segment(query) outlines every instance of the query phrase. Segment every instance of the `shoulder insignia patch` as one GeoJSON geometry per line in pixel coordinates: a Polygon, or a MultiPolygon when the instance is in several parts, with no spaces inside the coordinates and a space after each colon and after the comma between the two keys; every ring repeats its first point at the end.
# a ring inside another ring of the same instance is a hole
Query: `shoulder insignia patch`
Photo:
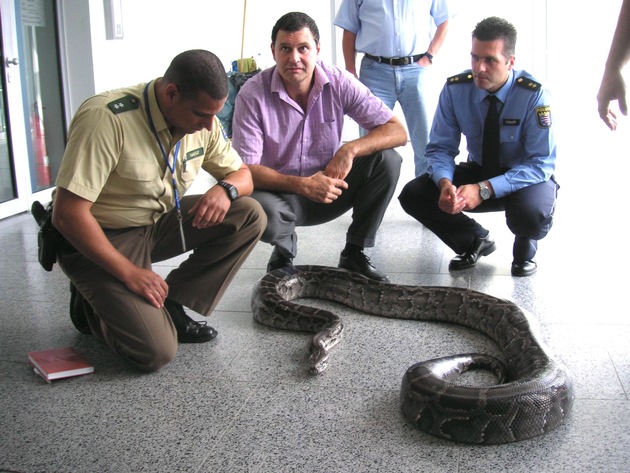
{"type": "Polygon", "coordinates": [[[219,124],[222,135],[225,141],[229,142],[230,141],[231,141],[229,136],[222,123],[221,120],[219,120],[215,121],[219,124]]]}
{"type": "Polygon", "coordinates": [[[518,77],[516,80],[516,85],[523,88],[534,91],[540,90],[542,86],[541,85],[541,84],[533,80],[526,77],[518,77]]]}
{"type": "Polygon", "coordinates": [[[539,106],[541,107],[536,107],[535,111],[536,113],[537,123],[540,128],[550,128],[552,124],[551,111],[551,106],[539,106]]]}
{"type": "Polygon", "coordinates": [[[471,72],[466,72],[453,76],[449,77],[447,80],[447,84],[450,85],[458,84],[463,83],[468,83],[473,81],[473,76],[471,72]]]}
{"type": "Polygon", "coordinates": [[[128,95],[111,102],[107,104],[108,108],[115,114],[118,114],[126,111],[133,110],[139,108],[139,100],[135,97],[128,95]]]}

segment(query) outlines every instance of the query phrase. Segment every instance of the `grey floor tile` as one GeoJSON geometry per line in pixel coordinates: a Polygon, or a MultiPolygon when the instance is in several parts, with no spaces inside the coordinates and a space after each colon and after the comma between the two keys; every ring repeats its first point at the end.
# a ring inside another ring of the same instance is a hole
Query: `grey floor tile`
{"type": "Polygon", "coordinates": [[[109,376],[94,374],[68,380],[60,380],[50,385],[32,379],[26,371],[10,377],[11,389],[1,388],[4,414],[0,426],[3,433],[0,437],[1,467],[15,471],[108,471],[112,472],[129,471],[192,471],[196,469],[212,444],[217,441],[250,393],[252,387],[244,384],[200,377],[178,375],[172,372],[150,375],[120,374],[109,376]]]}
{"type": "MultiPolygon", "coordinates": [[[[36,227],[31,215],[23,214],[0,221],[0,245],[11,250],[0,255],[0,378],[0,471],[41,472],[169,471],[228,472],[527,472],[630,472],[630,434],[627,420],[630,416],[630,326],[626,308],[626,281],[615,266],[619,249],[625,247],[626,234],[603,224],[588,229],[598,246],[586,252],[576,237],[583,230],[584,216],[603,211],[587,202],[577,207],[587,172],[579,170],[565,178],[554,228],[538,247],[539,272],[527,279],[510,276],[512,237],[501,214],[479,215],[479,221],[492,231],[498,249],[472,269],[450,273],[447,266],[454,253],[400,208],[395,195],[386,214],[375,248],[366,249],[374,264],[386,272],[394,284],[465,287],[511,301],[523,308],[552,353],[567,364],[574,378],[576,396],[572,413],[558,429],[544,436],[508,445],[480,447],[454,443],[433,437],[414,428],[401,415],[398,398],[401,380],[406,368],[421,360],[471,351],[497,353],[490,339],[465,327],[424,321],[389,319],[361,313],[334,303],[312,299],[301,302],[338,313],[345,325],[344,337],[331,352],[328,370],[317,376],[308,374],[310,334],[277,330],[255,322],[249,306],[254,285],[263,275],[272,248],[263,242],[253,250],[208,321],[220,334],[210,343],[180,346],[175,360],[156,374],[140,374],[91,337],[77,333],[68,318],[69,284],[57,266],[50,274],[39,267],[36,257],[36,227]],[[34,374],[27,361],[26,352],[56,346],[75,346],[95,364],[94,374],[47,384],[34,374]]],[[[336,266],[350,220],[349,213],[329,224],[299,229],[299,249],[295,264],[336,266]]],[[[156,264],[155,270],[165,277],[186,255],[156,264]]],[[[404,172],[399,188],[410,179],[410,147],[404,147],[404,172]]],[[[471,373],[464,380],[493,383],[481,373],[471,373]]]]}
{"type": "Polygon", "coordinates": [[[409,426],[396,408],[398,392],[385,390],[330,390],[322,386],[284,385],[261,387],[251,396],[238,417],[223,438],[220,446],[215,446],[202,466],[202,471],[215,472],[250,471],[317,472],[323,471],[350,472],[403,471],[421,471],[446,472],[456,470],[457,460],[453,455],[453,447],[436,448],[440,443],[409,426]]]}

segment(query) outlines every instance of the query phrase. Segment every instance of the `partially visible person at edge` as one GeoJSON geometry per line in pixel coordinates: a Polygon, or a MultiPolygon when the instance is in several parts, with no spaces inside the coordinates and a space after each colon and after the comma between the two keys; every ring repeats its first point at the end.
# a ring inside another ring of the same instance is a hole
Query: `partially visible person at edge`
{"type": "Polygon", "coordinates": [[[610,109],[610,101],[618,101],[619,108],[622,114],[627,116],[628,112],[628,108],[626,94],[626,85],[625,80],[622,74],[624,68],[630,59],[630,0],[624,0],[621,7],[617,24],[607,59],[599,91],[597,96],[599,116],[610,129],[614,131],[617,127],[617,115],[610,109]]]}
{"type": "Polygon", "coordinates": [[[407,183],[399,197],[403,209],[432,231],[457,254],[449,264],[449,270],[460,270],[475,266],[481,256],[489,255],[497,248],[488,231],[464,212],[505,211],[506,224],[515,236],[511,272],[515,276],[529,276],[537,270],[535,257],[539,240],[545,237],[552,226],[558,187],[553,176],[556,159],[556,152],[549,92],[527,72],[514,69],[517,31],[508,21],[491,16],[479,22],[473,31],[471,57],[472,69],[448,79],[441,93],[427,150],[430,172],[407,183]],[[483,153],[485,128],[495,128],[495,140],[486,139],[488,147],[495,143],[495,152],[483,153]],[[466,137],[468,161],[456,164],[462,134],[466,137]],[[495,115],[499,114],[494,127],[485,127],[485,116],[496,101],[495,115]],[[496,168],[488,169],[494,160],[496,168]]]}
{"type": "Polygon", "coordinates": [[[233,145],[251,169],[255,187],[252,196],[262,204],[269,222],[261,240],[274,246],[267,271],[292,265],[297,252],[296,227],[318,225],[336,219],[352,208],[352,221],[346,235],[346,243],[339,260],[339,267],[361,273],[368,278],[384,281],[388,277],[372,265],[363,248],[375,246],[376,234],[386,209],[393,195],[399,177],[402,158],[392,147],[405,145],[407,137],[403,126],[390,109],[354,77],[347,72],[319,61],[320,39],[318,28],[312,18],[302,12],[292,12],[281,17],[273,27],[271,49],[276,65],[261,72],[246,82],[236,98],[233,127],[233,145]],[[345,114],[370,131],[365,136],[345,143],[341,141],[345,114]]]}
{"type": "Polygon", "coordinates": [[[343,0],[335,19],[335,25],[343,29],[342,46],[346,69],[356,76],[356,52],[365,53],[361,61],[359,79],[392,110],[399,101],[405,118],[414,154],[415,176],[420,176],[428,170],[425,154],[432,119],[428,109],[429,96],[428,86],[431,76],[431,67],[446,37],[450,15],[447,0],[343,0]]]}
{"type": "Polygon", "coordinates": [[[253,187],[250,171],[224,137],[216,116],[226,100],[228,89],[226,74],[220,61],[212,52],[191,49],[176,56],[163,76],[148,83],[98,94],[83,103],[72,120],[67,145],[57,180],[52,222],[74,248],[62,251],[58,259],[61,268],[71,280],[71,318],[77,328],[96,337],[137,368],[146,371],[156,371],[175,358],[178,343],[208,342],[218,334],[213,328],[188,316],[183,305],[205,316],[210,315],[240,267],[259,239],[266,224],[266,218],[259,204],[249,196],[253,187]],[[220,182],[202,195],[184,195],[202,167],[220,182]],[[193,252],[164,279],[152,269],[152,263],[178,256],[189,250],[193,252]]]}

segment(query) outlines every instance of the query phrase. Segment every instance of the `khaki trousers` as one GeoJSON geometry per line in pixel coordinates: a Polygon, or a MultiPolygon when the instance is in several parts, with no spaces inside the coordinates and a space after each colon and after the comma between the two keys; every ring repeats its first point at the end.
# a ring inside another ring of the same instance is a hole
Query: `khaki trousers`
{"type": "MultiPolygon", "coordinates": [[[[173,359],[177,350],[177,333],[166,308],[156,309],[144,298],[130,291],[123,283],[76,251],[62,253],[59,258],[59,265],[93,309],[95,316],[87,316],[92,333],[117,353],[141,370],[156,371],[173,359]]],[[[233,202],[222,224],[203,229],[192,228],[193,216],[188,216],[188,211],[200,196],[184,196],[181,202],[184,231],[187,249],[192,251],[184,261],[171,271],[165,279],[169,287],[168,298],[206,316],[211,314],[237,272],[260,238],[266,226],[266,216],[259,204],[252,198],[242,197],[233,202]]],[[[183,253],[176,211],[173,210],[162,216],[156,225],[104,231],[110,242],[124,255],[136,265],[150,269],[153,262],[167,260],[183,253]]]]}

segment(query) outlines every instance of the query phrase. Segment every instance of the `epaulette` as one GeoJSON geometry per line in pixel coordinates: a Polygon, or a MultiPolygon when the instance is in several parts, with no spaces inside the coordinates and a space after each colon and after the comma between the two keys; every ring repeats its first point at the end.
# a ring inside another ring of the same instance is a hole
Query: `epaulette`
{"type": "Polygon", "coordinates": [[[118,114],[127,111],[138,109],[140,104],[138,99],[134,96],[128,95],[115,100],[107,104],[108,108],[115,114],[118,114]]]}
{"type": "Polygon", "coordinates": [[[463,83],[468,83],[473,81],[473,76],[471,72],[466,72],[450,77],[447,80],[447,85],[451,85],[463,83]]]}
{"type": "Polygon", "coordinates": [[[533,91],[536,91],[541,89],[542,85],[532,79],[527,77],[521,76],[516,79],[516,85],[523,88],[533,91]]]}

